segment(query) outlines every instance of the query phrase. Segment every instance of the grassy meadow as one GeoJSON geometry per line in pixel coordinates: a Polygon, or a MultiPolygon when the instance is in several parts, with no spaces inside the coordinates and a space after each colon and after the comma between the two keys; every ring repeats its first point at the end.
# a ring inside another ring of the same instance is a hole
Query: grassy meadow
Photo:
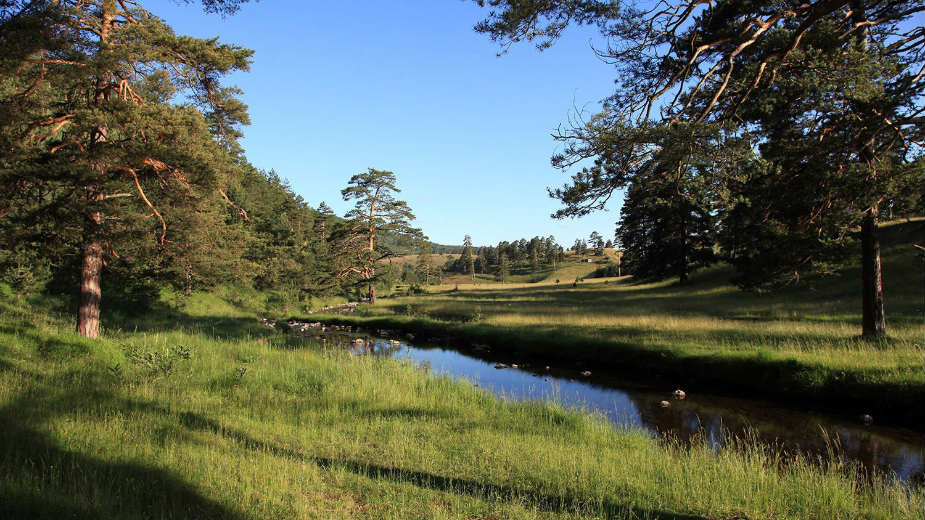
{"type": "Polygon", "coordinates": [[[496,350],[537,357],[554,362],[579,362],[656,377],[662,376],[696,391],[716,390],[788,400],[860,414],[877,412],[880,419],[922,428],[925,418],[920,402],[925,392],[922,328],[925,311],[925,263],[912,243],[922,240],[925,224],[921,220],[885,226],[883,230],[883,266],[889,339],[881,343],[860,340],[860,274],[856,267],[830,278],[815,278],[770,294],[742,292],[727,282],[732,273],[724,266],[698,271],[688,285],[680,286],[670,280],[656,283],[635,283],[628,279],[589,279],[575,285],[572,276],[577,270],[597,268],[595,264],[572,262],[562,268],[569,276],[552,274],[543,283],[443,287],[428,295],[388,299],[366,309],[363,316],[330,316],[329,320],[419,331],[434,337],[491,344],[496,350]]]}
{"type": "Polygon", "coordinates": [[[163,309],[136,319],[105,317],[106,339],[91,342],[72,333],[71,317],[54,312],[43,300],[19,301],[7,294],[0,301],[0,518],[452,518],[475,519],[528,518],[652,518],[689,520],[699,518],[918,518],[924,491],[910,491],[885,478],[865,483],[850,468],[834,464],[818,467],[799,459],[788,459],[748,444],[716,453],[704,446],[685,447],[657,442],[642,432],[615,429],[604,420],[548,404],[504,402],[467,383],[437,377],[398,361],[353,356],[260,326],[253,310],[234,305],[213,294],[197,294],[180,309],[163,309]]]}
{"type": "MultiPolygon", "coordinates": [[[[617,251],[608,248],[604,250],[604,256],[590,254],[576,255],[570,251],[566,251],[566,261],[557,266],[542,265],[535,272],[528,266],[521,265],[513,266],[503,287],[512,288],[542,284],[571,283],[577,279],[586,277],[599,268],[617,260],[617,251]]],[[[447,273],[441,278],[442,282],[428,287],[431,292],[438,292],[458,288],[469,289],[477,287],[499,285],[495,275],[482,273],[473,275],[457,273],[447,273]]],[[[400,266],[406,264],[417,265],[419,255],[403,255],[390,258],[387,262],[400,266]]],[[[460,254],[449,254],[441,255],[433,254],[431,258],[431,266],[438,269],[448,261],[457,259],[460,254]]],[[[602,279],[590,279],[591,283],[605,281],[602,279]]]]}

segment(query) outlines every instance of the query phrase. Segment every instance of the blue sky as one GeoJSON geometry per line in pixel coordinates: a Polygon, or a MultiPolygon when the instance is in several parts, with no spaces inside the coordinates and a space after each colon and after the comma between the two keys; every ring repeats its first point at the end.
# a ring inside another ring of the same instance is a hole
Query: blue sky
{"type": "Polygon", "coordinates": [[[548,186],[561,185],[569,177],[550,166],[549,158],[560,146],[549,136],[576,106],[594,112],[612,88],[613,70],[596,58],[588,45],[594,31],[573,30],[548,51],[540,52],[526,43],[497,58],[498,47],[485,36],[475,33],[471,27],[485,14],[474,3],[460,0],[355,1],[323,2],[271,0],[245,5],[238,14],[225,18],[204,14],[198,5],[169,0],[157,0],[143,4],[182,34],[215,38],[256,50],[251,72],[234,76],[228,81],[244,90],[252,121],[242,140],[249,160],[260,169],[274,169],[314,207],[323,199],[340,215],[350,209],[339,194],[352,174],[370,167],[395,171],[404,198],[418,215],[416,223],[436,243],[459,244],[467,233],[478,246],[518,238],[552,234],[565,246],[595,230],[611,238],[622,197],[615,197],[607,212],[559,222],[548,217],[559,205],[545,193],[548,186]]]}

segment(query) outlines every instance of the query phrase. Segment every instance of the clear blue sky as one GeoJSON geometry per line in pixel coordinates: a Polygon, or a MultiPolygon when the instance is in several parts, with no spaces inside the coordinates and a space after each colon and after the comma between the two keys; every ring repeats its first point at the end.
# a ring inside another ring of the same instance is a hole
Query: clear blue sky
{"type": "Polygon", "coordinates": [[[600,100],[610,94],[614,71],[595,57],[588,44],[593,31],[574,30],[550,50],[539,52],[529,42],[512,48],[509,53],[497,58],[498,46],[471,28],[485,14],[472,2],[456,0],[360,1],[322,2],[267,0],[245,5],[238,14],[225,18],[203,13],[199,5],[166,0],[143,3],[181,34],[215,38],[256,50],[251,72],[233,76],[229,81],[243,89],[252,121],[242,141],[249,159],[258,168],[275,170],[314,207],[323,200],[342,216],[349,208],[339,195],[351,175],[371,167],[395,172],[404,198],[418,215],[416,223],[435,243],[460,244],[467,233],[477,245],[550,233],[565,246],[595,230],[611,238],[622,197],[615,197],[608,211],[575,220],[556,221],[548,217],[559,205],[546,195],[546,187],[561,185],[569,177],[550,166],[549,158],[560,146],[549,136],[576,106],[596,112],[600,100]]]}

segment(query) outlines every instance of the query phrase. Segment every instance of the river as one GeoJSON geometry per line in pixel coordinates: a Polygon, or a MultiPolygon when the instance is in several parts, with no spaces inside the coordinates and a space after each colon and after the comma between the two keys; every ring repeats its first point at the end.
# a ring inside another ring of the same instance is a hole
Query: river
{"type": "Polygon", "coordinates": [[[505,355],[492,353],[488,346],[455,349],[445,346],[415,345],[405,338],[391,339],[363,336],[360,343],[355,335],[328,332],[322,336],[324,345],[348,350],[357,355],[369,355],[405,360],[426,368],[434,374],[467,380],[507,400],[553,400],[566,407],[586,410],[603,416],[619,427],[641,428],[656,436],[670,436],[682,442],[701,438],[717,449],[733,438],[752,438],[788,453],[799,453],[807,457],[828,458],[833,451],[846,460],[855,461],[865,470],[895,475],[905,482],[925,483],[925,440],[922,433],[905,429],[863,424],[861,420],[788,408],[758,400],[736,398],[689,392],[682,400],[673,395],[676,389],[663,383],[647,385],[629,381],[624,377],[585,367],[532,366],[529,360],[507,359],[501,364],[496,360],[505,355]]]}

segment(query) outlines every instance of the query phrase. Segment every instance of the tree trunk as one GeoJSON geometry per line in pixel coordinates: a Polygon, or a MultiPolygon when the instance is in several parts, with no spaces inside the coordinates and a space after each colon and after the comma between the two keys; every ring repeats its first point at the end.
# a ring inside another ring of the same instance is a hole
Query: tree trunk
{"type": "Polygon", "coordinates": [[[689,277],[688,256],[688,228],[686,215],[683,215],[681,225],[681,248],[679,260],[679,283],[683,284],[687,282],[689,277]]]}
{"type": "MultiPolygon", "coordinates": [[[[102,187],[94,183],[89,183],[87,189],[90,209],[84,224],[80,292],[80,301],[78,311],[77,332],[84,337],[94,339],[99,337],[101,293],[101,273],[103,261],[103,243],[100,234],[104,218],[101,208],[103,198],[102,187]]],[[[107,47],[114,18],[115,6],[113,0],[106,0],[100,4],[100,15],[99,42],[100,52],[110,52],[107,47]]],[[[93,104],[98,107],[105,103],[110,72],[102,71],[97,74],[96,85],[96,92],[93,104]]],[[[91,152],[107,138],[107,128],[101,124],[92,135],[89,143],[91,152]]],[[[105,168],[100,168],[101,175],[105,168]]]]}
{"type": "Polygon", "coordinates": [[[185,294],[187,297],[191,296],[192,290],[193,267],[191,263],[187,263],[185,267],[185,294]]]}
{"type": "Polygon", "coordinates": [[[103,248],[101,240],[95,236],[91,236],[85,243],[83,247],[80,292],[80,299],[77,328],[78,333],[84,337],[94,339],[99,337],[101,291],[101,273],[103,257],[103,248]]]}
{"type": "Polygon", "coordinates": [[[375,304],[376,300],[375,288],[374,283],[371,279],[369,285],[369,303],[371,304],[375,304]]]}
{"type": "Polygon", "coordinates": [[[869,339],[883,339],[886,334],[886,328],[883,298],[883,290],[879,239],[877,232],[877,209],[873,207],[871,211],[864,219],[862,225],[862,305],[863,309],[862,322],[862,337],[869,339]]]}

